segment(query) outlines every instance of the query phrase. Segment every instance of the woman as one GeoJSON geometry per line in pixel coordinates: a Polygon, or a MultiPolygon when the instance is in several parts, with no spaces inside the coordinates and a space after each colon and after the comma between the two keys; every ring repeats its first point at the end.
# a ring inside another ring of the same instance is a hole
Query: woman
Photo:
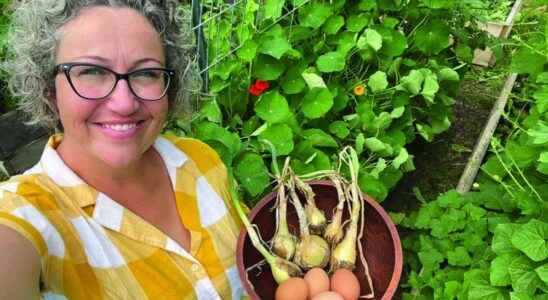
{"type": "Polygon", "coordinates": [[[244,294],[235,264],[235,246],[240,224],[230,205],[226,171],[217,154],[204,144],[195,140],[168,138],[159,135],[168,117],[178,111],[192,81],[188,75],[190,49],[183,39],[189,35],[181,27],[183,12],[176,1],[96,0],[31,0],[15,2],[12,27],[8,42],[11,59],[2,65],[11,75],[10,86],[34,121],[50,127],[60,125],[62,133],[51,136],[38,165],[0,185],[0,299],[118,299],[241,299],[244,294]]]}

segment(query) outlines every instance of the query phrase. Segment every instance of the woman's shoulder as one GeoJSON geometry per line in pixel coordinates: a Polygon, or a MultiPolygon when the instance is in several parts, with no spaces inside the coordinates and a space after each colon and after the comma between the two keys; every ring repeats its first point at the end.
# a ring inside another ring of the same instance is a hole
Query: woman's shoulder
{"type": "Polygon", "coordinates": [[[225,167],[220,157],[216,151],[210,146],[204,142],[194,138],[181,137],[170,135],[161,136],[172,144],[187,157],[193,161],[202,171],[206,171],[215,168],[220,168],[224,169],[225,167]]]}

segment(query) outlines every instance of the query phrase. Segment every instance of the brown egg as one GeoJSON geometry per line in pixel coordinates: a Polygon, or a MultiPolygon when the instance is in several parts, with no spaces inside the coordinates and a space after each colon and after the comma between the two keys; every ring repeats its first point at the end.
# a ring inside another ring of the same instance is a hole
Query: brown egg
{"type": "Polygon", "coordinates": [[[335,271],[331,278],[330,287],[331,291],[337,292],[344,297],[344,300],[356,300],[360,295],[360,286],[359,282],[357,278],[352,271],[342,268],[335,271]]]}
{"type": "Polygon", "coordinates": [[[335,292],[331,291],[324,291],[326,292],[322,292],[311,298],[311,300],[344,300],[343,296],[335,292]]]}
{"type": "Polygon", "coordinates": [[[311,298],[318,294],[322,292],[329,291],[330,285],[330,280],[328,274],[322,269],[317,267],[311,269],[305,274],[304,279],[307,282],[309,290],[309,297],[311,298]]]}
{"type": "Polygon", "coordinates": [[[281,283],[276,290],[275,295],[275,300],[306,300],[308,296],[308,286],[305,280],[299,277],[292,277],[281,283]]]}

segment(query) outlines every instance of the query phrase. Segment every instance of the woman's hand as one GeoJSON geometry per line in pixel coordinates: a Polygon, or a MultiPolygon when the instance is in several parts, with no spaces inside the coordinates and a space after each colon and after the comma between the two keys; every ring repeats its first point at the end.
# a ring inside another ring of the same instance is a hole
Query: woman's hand
{"type": "Polygon", "coordinates": [[[19,233],[6,226],[0,225],[0,300],[16,299],[27,300],[35,300],[40,299],[39,283],[40,271],[40,258],[37,252],[31,243],[19,233]]]}

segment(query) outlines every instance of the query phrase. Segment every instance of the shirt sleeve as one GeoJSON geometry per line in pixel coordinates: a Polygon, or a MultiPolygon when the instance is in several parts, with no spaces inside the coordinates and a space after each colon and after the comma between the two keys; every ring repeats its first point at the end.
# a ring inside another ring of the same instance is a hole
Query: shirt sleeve
{"type": "Polygon", "coordinates": [[[22,196],[17,194],[17,183],[12,182],[0,184],[0,226],[7,226],[27,239],[34,247],[41,258],[42,271],[44,271],[46,266],[45,261],[48,251],[47,243],[39,227],[44,227],[45,216],[41,213],[30,203],[22,196]]]}

